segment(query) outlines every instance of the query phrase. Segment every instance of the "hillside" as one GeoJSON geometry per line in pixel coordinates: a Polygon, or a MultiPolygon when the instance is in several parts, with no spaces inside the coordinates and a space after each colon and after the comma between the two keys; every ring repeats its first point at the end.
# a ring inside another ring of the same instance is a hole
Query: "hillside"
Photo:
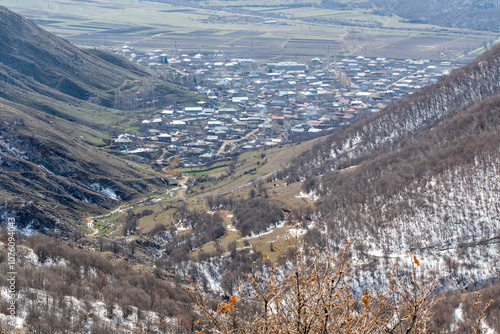
{"type": "Polygon", "coordinates": [[[316,227],[309,230],[308,237],[313,244],[326,231],[330,245],[337,247],[346,239],[354,242],[357,256],[374,261],[375,268],[384,257],[397,257],[409,251],[420,253],[425,256],[444,260],[441,268],[446,284],[466,286],[498,278],[498,252],[500,219],[498,178],[500,137],[500,89],[499,82],[500,46],[478,58],[471,64],[455,71],[438,82],[388,107],[382,112],[349,127],[321,141],[311,150],[301,155],[286,169],[276,174],[277,178],[286,178],[288,183],[303,181],[302,188],[304,192],[318,196],[315,207],[316,227]]]}
{"type": "MultiPolygon", "coordinates": [[[[139,82],[153,79],[151,72],[117,56],[94,49],[83,50],[76,47],[64,40],[40,28],[31,21],[11,11],[4,7],[0,7],[0,47],[2,51],[0,58],[2,81],[18,88],[30,89],[43,95],[48,95],[64,102],[72,102],[74,97],[79,100],[90,101],[106,107],[113,107],[116,96],[117,90],[136,88],[140,87],[139,82]],[[54,89],[63,94],[56,94],[48,89],[54,89]]],[[[170,93],[185,94],[183,90],[175,85],[164,82],[157,82],[170,90],[166,95],[170,93]]],[[[4,92],[2,97],[6,97],[15,92],[4,92]]]]}
{"type": "Polygon", "coordinates": [[[404,19],[405,22],[413,23],[432,24],[447,27],[491,31],[498,31],[500,22],[499,16],[500,8],[498,1],[492,0],[481,1],[459,0],[444,1],[430,0],[413,1],[409,0],[366,0],[353,1],[321,0],[321,6],[325,8],[346,9],[361,8],[367,10],[372,10],[374,14],[385,16],[397,15],[404,19]]]}
{"type": "Polygon", "coordinates": [[[122,104],[121,99],[130,92],[154,94],[159,103],[171,103],[195,99],[177,84],[159,80],[151,72],[120,57],[97,49],[79,49],[66,41],[40,28],[31,21],[5,8],[0,6],[0,47],[3,51],[0,55],[0,71],[1,97],[14,102],[38,109],[79,124],[108,131],[111,125],[116,125],[124,121],[124,113],[113,109],[122,104]]]}
{"type": "Polygon", "coordinates": [[[462,0],[446,1],[427,0],[418,2],[406,0],[376,0],[372,2],[378,6],[387,14],[397,14],[410,22],[421,23],[428,23],[457,28],[463,28],[481,30],[498,31],[500,22],[499,16],[500,8],[498,1],[493,0],[479,1],[462,0]]]}
{"type": "MultiPolygon", "coordinates": [[[[2,198],[14,206],[27,201],[36,203],[35,207],[50,217],[64,218],[65,222],[72,221],[85,212],[97,212],[114,207],[121,200],[128,200],[153,187],[162,185],[161,176],[143,166],[113,156],[103,150],[87,144],[81,139],[73,139],[69,133],[53,125],[55,117],[36,110],[22,106],[0,99],[0,166],[2,177],[0,182],[2,198]]],[[[32,219],[19,219],[20,228],[26,227],[32,219]]],[[[65,124],[68,129],[74,126],[67,121],[60,120],[59,124],[65,124]]],[[[36,222],[38,229],[46,230],[36,222]]],[[[5,210],[11,209],[9,204],[5,210]]]]}
{"type": "Polygon", "coordinates": [[[0,7],[0,139],[0,168],[2,172],[0,191],[4,200],[2,212],[18,214],[20,227],[29,227],[46,232],[55,227],[56,219],[60,219],[58,229],[67,230],[70,223],[77,221],[87,214],[101,212],[116,206],[121,201],[126,201],[166,185],[166,181],[149,167],[128,161],[97,147],[109,144],[109,133],[123,131],[121,124],[130,123],[126,112],[112,108],[121,95],[133,89],[137,90],[150,89],[161,103],[171,102],[192,97],[176,85],[155,79],[152,73],[116,56],[97,50],[81,50],[62,39],[41,29],[30,21],[4,7],[0,7]]]}
{"type": "MultiPolygon", "coordinates": [[[[56,332],[73,333],[192,333],[193,321],[198,317],[192,310],[188,293],[173,282],[168,282],[160,271],[152,273],[146,268],[137,266],[136,260],[130,252],[126,262],[108,254],[103,255],[82,250],[58,240],[38,235],[33,235],[17,245],[18,260],[16,277],[19,283],[18,292],[16,296],[16,309],[20,326],[14,329],[5,315],[0,312],[0,332],[5,333],[52,333],[56,332]]],[[[3,246],[0,250],[1,281],[6,281],[7,263],[3,260],[8,255],[3,246]]],[[[4,287],[0,287],[1,294],[0,303],[2,308],[6,308],[4,287]]],[[[1,235],[2,242],[6,241],[5,235],[1,235]]]]}
{"type": "MultiPolygon", "coordinates": [[[[297,175],[305,175],[312,171],[317,174],[334,169],[341,169],[356,165],[363,161],[384,153],[399,149],[403,143],[413,139],[419,131],[428,130],[445,121],[449,121],[452,117],[500,93],[498,81],[500,74],[499,66],[500,60],[500,48],[496,47],[478,58],[472,63],[454,71],[450,75],[442,77],[436,84],[427,86],[407,98],[388,106],[384,111],[351,126],[327,138],[311,150],[300,157],[293,168],[298,168],[297,175]],[[301,166],[306,164],[311,168],[302,171],[301,166]]],[[[289,172],[294,175],[293,169],[289,172]]]]}

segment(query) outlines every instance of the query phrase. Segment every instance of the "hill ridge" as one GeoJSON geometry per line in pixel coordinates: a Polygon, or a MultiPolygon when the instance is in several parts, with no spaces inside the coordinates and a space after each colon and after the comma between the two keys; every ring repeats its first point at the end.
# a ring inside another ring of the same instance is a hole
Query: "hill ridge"
{"type": "MultiPolygon", "coordinates": [[[[32,220],[36,221],[38,215],[45,223],[37,225],[40,231],[48,231],[42,226],[53,228],[57,219],[68,229],[86,214],[101,214],[119,203],[137,197],[168,184],[162,175],[153,171],[151,167],[135,163],[96,147],[109,143],[108,131],[119,131],[119,125],[126,120],[126,112],[113,109],[117,92],[140,89],[142,84],[156,82],[167,95],[156,95],[163,101],[177,97],[193,98],[181,88],[171,83],[157,80],[150,71],[115,55],[98,50],[81,50],[68,42],[40,28],[22,16],[0,6],[0,129],[0,168],[2,175],[0,182],[0,192],[6,201],[5,210],[19,216],[26,207],[24,202],[33,202],[35,210],[30,209],[32,220]]],[[[22,228],[30,222],[23,220],[22,228]]]]}

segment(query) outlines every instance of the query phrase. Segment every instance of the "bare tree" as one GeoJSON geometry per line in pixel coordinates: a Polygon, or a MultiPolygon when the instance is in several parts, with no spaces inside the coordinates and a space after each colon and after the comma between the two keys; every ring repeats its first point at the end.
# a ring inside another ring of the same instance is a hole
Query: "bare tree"
{"type": "Polygon", "coordinates": [[[391,283],[389,288],[391,297],[390,310],[394,317],[387,325],[386,333],[426,333],[428,324],[431,320],[432,314],[431,310],[440,299],[434,293],[437,281],[432,275],[430,279],[418,279],[418,269],[420,266],[420,260],[414,254],[411,261],[411,276],[396,277],[395,273],[396,265],[391,274],[392,278],[391,283]]]}
{"type": "Polygon", "coordinates": [[[434,279],[418,280],[419,260],[414,257],[411,263],[411,275],[407,279],[393,280],[389,286],[378,292],[355,293],[352,287],[351,269],[355,263],[350,259],[349,244],[337,256],[318,246],[310,250],[299,242],[297,237],[293,242],[284,265],[273,264],[265,254],[259,268],[241,280],[236,294],[230,297],[228,301],[216,304],[199,286],[193,284],[190,293],[199,311],[207,317],[206,328],[214,328],[220,333],[386,333],[426,333],[426,324],[430,321],[431,309],[439,299],[432,294],[436,284],[434,279]]]}

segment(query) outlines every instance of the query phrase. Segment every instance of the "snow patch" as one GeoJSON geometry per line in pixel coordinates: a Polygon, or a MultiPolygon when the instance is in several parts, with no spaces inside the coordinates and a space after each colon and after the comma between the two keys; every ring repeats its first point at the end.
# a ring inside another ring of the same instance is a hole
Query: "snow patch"
{"type": "Polygon", "coordinates": [[[52,175],[56,175],[54,173],[49,170],[44,166],[42,165],[38,165],[39,167],[48,173],[52,175]]]}
{"type": "Polygon", "coordinates": [[[92,184],[91,183],[90,187],[105,196],[111,198],[115,200],[119,200],[120,198],[119,196],[114,189],[110,186],[104,187],[106,186],[101,186],[100,184],[96,183],[92,184]]]}
{"type": "Polygon", "coordinates": [[[251,239],[263,236],[271,233],[277,229],[282,227],[286,224],[285,223],[284,221],[281,221],[273,227],[261,233],[257,234],[252,233],[250,236],[247,236],[242,239],[246,240],[251,239]]]}
{"type": "Polygon", "coordinates": [[[156,151],[156,149],[150,148],[136,148],[138,149],[129,150],[125,150],[121,151],[121,152],[129,154],[143,153],[146,152],[152,152],[156,151]]]}
{"type": "Polygon", "coordinates": [[[27,160],[26,153],[27,153],[26,151],[22,151],[13,146],[9,143],[8,142],[4,142],[4,146],[16,156],[25,160],[27,160]]]}
{"type": "Polygon", "coordinates": [[[176,226],[177,231],[180,232],[186,231],[190,229],[191,228],[186,227],[182,225],[178,226],[176,226]]]}
{"type": "Polygon", "coordinates": [[[320,198],[319,197],[315,192],[312,192],[307,194],[303,192],[300,192],[299,195],[296,195],[296,198],[303,198],[308,199],[312,201],[316,201],[320,198]]]}
{"type": "Polygon", "coordinates": [[[225,228],[228,230],[234,232],[238,232],[238,230],[231,224],[230,224],[225,228]]]}
{"type": "Polygon", "coordinates": [[[450,331],[454,333],[456,326],[457,328],[457,324],[463,322],[464,320],[462,304],[461,302],[458,307],[454,310],[453,318],[453,322],[450,326],[450,331]]]}
{"type": "Polygon", "coordinates": [[[299,237],[307,233],[307,230],[305,229],[292,228],[292,229],[287,230],[285,235],[287,236],[294,237],[299,237]]]}

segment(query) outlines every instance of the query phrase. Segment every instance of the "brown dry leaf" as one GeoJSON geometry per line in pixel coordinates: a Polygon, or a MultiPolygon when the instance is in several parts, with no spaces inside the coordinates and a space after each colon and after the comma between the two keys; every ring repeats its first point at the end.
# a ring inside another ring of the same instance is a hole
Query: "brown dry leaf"
{"type": "Polygon", "coordinates": [[[362,298],[362,302],[364,303],[365,307],[368,307],[368,302],[370,297],[371,299],[371,295],[369,294],[365,295],[362,298]]]}

